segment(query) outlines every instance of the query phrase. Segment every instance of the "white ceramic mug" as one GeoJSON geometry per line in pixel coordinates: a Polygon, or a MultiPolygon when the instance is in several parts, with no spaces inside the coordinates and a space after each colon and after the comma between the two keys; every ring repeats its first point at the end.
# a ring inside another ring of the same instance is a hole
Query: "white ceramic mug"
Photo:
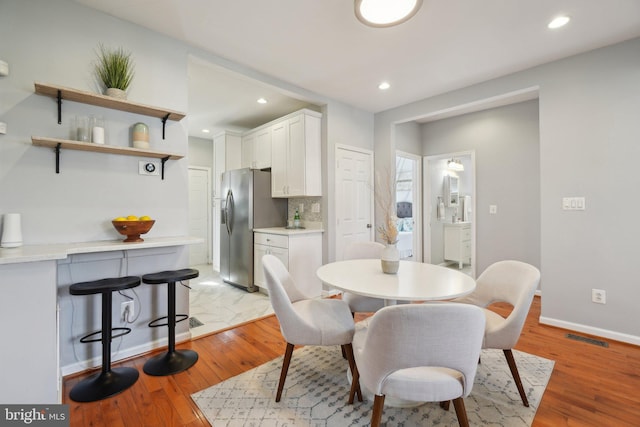
{"type": "Polygon", "coordinates": [[[19,213],[8,213],[4,214],[2,238],[0,244],[3,248],[9,248],[22,246],[21,216],[19,213]]]}

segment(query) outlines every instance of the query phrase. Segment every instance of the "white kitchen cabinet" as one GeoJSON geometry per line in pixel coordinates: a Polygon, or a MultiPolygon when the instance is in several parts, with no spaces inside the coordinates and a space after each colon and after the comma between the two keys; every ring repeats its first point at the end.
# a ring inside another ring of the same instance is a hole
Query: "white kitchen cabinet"
{"type": "Polygon", "coordinates": [[[262,257],[267,254],[273,255],[280,259],[287,268],[298,288],[305,294],[311,297],[320,297],[323,285],[316,275],[316,271],[322,264],[322,231],[296,231],[288,232],[284,229],[280,229],[284,231],[280,234],[264,232],[254,232],[254,284],[266,291],[262,261],[262,257]]]}
{"type": "Polygon", "coordinates": [[[273,124],[272,131],[272,152],[271,157],[272,197],[283,197],[322,196],[321,177],[321,114],[310,110],[302,110],[287,116],[273,124]]]}
{"type": "Polygon", "coordinates": [[[241,168],[251,168],[254,161],[254,149],[256,137],[256,132],[252,131],[242,136],[241,145],[242,148],[241,153],[241,168]]]}
{"type": "Polygon", "coordinates": [[[228,131],[224,131],[215,135],[213,140],[214,146],[214,186],[213,184],[214,192],[213,197],[218,199],[224,197],[221,193],[222,174],[227,170],[229,170],[241,168],[241,134],[228,131]]]}
{"type": "Polygon", "coordinates": [[[455,261],[459,263],[459,268],[461,269],[465,263],[470,264],[471,262],[471,224],[467,222],[461,223],[444,224],[444,260],[455,261]]]}
{"type": "Polygon", "coordinates": [[[253,130],[242,136],[242,167],[245,168],[260,169],[271,168],[271,126],[266,125],[253,130]]]}

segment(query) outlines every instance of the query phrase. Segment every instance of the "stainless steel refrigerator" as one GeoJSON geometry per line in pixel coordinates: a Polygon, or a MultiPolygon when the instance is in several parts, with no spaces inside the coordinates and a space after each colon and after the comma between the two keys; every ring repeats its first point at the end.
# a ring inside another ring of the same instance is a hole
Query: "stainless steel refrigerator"
{"type": "Polygon", "coordinates": [[[287,214],[287,199],[272,199],[271,194],[271,172],[246,168],[224,172],[222,181],[221,220],[220,243],[220,275],[224,282],[243,288],[250,292],[258,291],[258,287],[254,285],[254,249],[253,228],[259,228],[285,226],[287,214]]]}

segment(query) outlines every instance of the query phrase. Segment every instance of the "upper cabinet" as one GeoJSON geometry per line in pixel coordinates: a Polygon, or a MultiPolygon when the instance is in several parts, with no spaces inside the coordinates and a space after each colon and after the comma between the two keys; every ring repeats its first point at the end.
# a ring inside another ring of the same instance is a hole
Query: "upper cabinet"
{"type": "Polygon", "coordinates": [[[262,169],[271,167],[271,151],[272,137],[271,126],[266,125],[250,131],[242,136],[242,167],[246,167],[254,169],[262,169]]]}
{"type": "Polygon", "coordinates": [[[284,117],[272,126],[271,167],[272,191],[272,197],[298,197],[322,196],[321,175],[321,114],[310,110],[305,109],[284,117]]]}
{"type": "Polygon", "coordinates": [[[227,170],[237,169],[241,167],[241,134],[228,131],[224,131],[214,136],[213,140],[214,148],[214,198],[222,198],[221,192],[222,174],[227,170]]]}

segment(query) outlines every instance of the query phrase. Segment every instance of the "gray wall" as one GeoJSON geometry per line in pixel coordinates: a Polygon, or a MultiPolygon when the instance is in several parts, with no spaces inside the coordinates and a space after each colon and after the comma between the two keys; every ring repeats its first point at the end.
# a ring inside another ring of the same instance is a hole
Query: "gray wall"
{"type": "MultiPolygon", "coordinates": [[[[377,161],[389,160],[388,152],[394,146],[390,130],[394,124],[477,101],[532,88],[539,88],[541,226],[542,322],[607,337],[640,344],[640,313],[636,307],[640,294],[640,288],[634,279],[638,251],[634,246],[638,232],[635,227],[622,227],[640,207],[640,200],[632,195],[640,182],[635,166],[640,153],[638,115],[640,108],[640,86],[638,82],[640,66],[640,38],[540,66],[376,114],[375,121],[375,141],[377,161]],[[586,211],[562,211],[561,206],[562,197],[586,196],[586,211]],[[607,290],[607,305],[591,303],[591,288],[607,290]]],[[[485,253],[488,258],[496,258],[492,253],[485,253]]],[[[478,242],[484,247],[491,247],[485,242],[478,242]]]]}
{"type": "Polygon", "coordinates": [[[189,166],[207,167],[213,170],[213,139],[208,139],[189,136],[188,139],[188,156],[189,166]]]}
{"type": "Polygon", "coordinates": [[[52,83],[98,93],[92,70],[96,49],[99,43],[114,47],[123,46],[130,50],[136,64],[136,75],[128,94],[130,100],[183,112],[187,111],[187,49],[175,41],[65,0],[36,0],[27,2],[11,0],[0,4],[0,39],[4,40],[1,58],[10,64],[10,76],[0,78],[1,120],[8,124],[8,133],[0,136],[0,213],[17,212],[22,214],[24,244],[72,242],[115,239],[120,236],[110,222],[115,216],[148,214],[157,220],[148,237],[187,235],[187,211],[179,206],[187,206],[187,159],[166,162],[165,179],[138,175],[138,162],[146,158],[67,150],[62,150],[60,172],[55,174],[55,157],[52,149],[30,145],[32,135],[68,139],[70,120],[76,115],[100,114],[105,118],[108,145],[130,146],[130,126],[139,121],[149,125],[151,148],[187,155],[186,122],[167,121],[166,139],[162,141],[162,127],[159,119],[66,101],[62,104],[63,124],[57,124],[56,101],[52,98],[35,94],[34,82],[52,83]]]}
{"type": "MultiPolygon", "coordinates": [[[[512,259],[523,261],[540,267],[540,177],[538,115],[538,101],[534,100],[429,123],[422,125],[423,149],[424,155],[436,155],[445,153],[474,150],[476,155],[476,271],[481,272],[489,265],[499,260],[512,259]],[[497,205],[497,214],[489,214],[489,205],[497,205]]],[[[461,194],[470,194],[469,187],[461,182],[461,194]]]]}

